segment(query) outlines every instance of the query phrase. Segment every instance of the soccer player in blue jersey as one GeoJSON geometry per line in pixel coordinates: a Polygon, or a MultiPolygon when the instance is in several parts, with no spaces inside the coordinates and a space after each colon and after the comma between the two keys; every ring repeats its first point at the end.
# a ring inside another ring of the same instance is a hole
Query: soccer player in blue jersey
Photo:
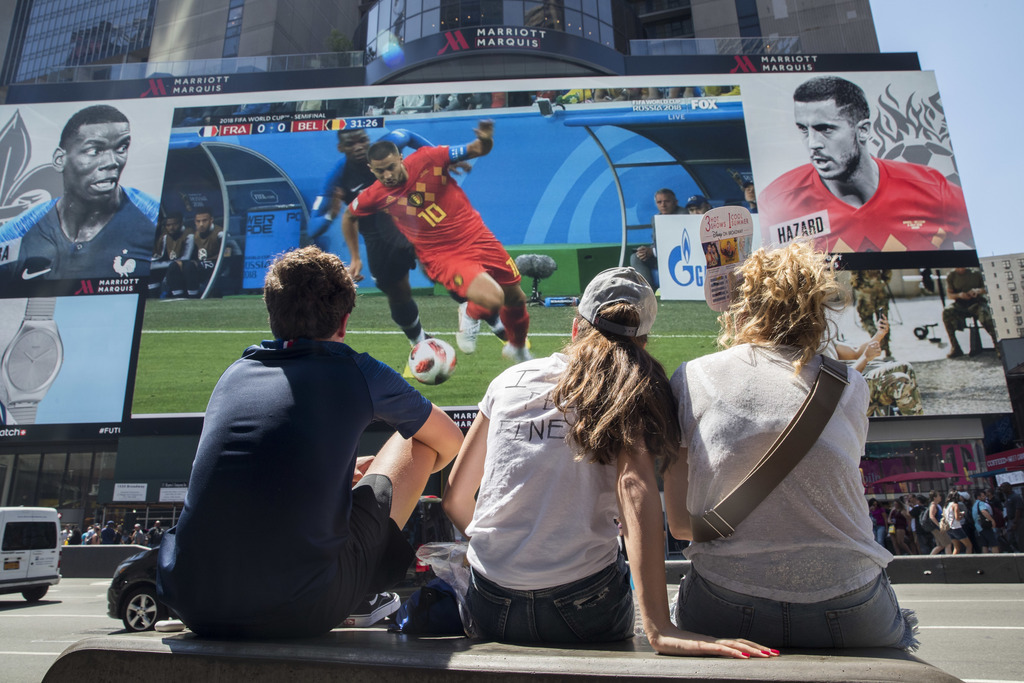
{"type": "Polygon", "coordinates": [[[66,123],[53,156],[53,166],[62,174],[64,195],[27,211],[0,227],[0,242],[7,262],[0,262],[0,280],[30,281],[36,279],[126,278],[148,275],[159,202],[138,190],[121,186],[120,177],[126,164],[131,138],[129,122],[123,113],[110,105],[93,105],[77,112],[66,123]]]}

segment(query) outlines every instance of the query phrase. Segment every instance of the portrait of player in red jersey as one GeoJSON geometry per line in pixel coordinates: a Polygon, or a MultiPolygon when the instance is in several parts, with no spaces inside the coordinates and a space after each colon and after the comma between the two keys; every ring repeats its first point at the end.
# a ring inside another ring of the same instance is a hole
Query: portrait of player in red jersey
{"type": "Polygon", "coordinates": [[[794,92],[794,119],[811,162],[780,175],[757,195],[764,243],[784,244],[797,238],[817,238],[819,247],[835,253],[931,251],[974,247],[962,190],[934,168],[913,163],[876,158],[867,151],[871,133],[871,112],[863,89],[842,77],[822,76],[805,81],[794,92]]]}
{"type": "MultiPolygon", "coordinates": [[[[531,358],[526,343],[529,320],[525,295],[520,286],[520,275],[513,260],[485,224],[449,171],[451,164],[487,155],[493,146],[493,121],[482,120],[475,129],[476,139],[467,145],[422,147],[405,158],[391,141],[381,141],[371,146],[367,153],[369,168],[378,180],[348,205],[342,219],[343,230],[352,230],[359,217],[382,211],[390,214],[396,226],[414,247],[417,257],[430,279],[467,301],[460,308],[458,346],[465,352],[473,352],[480,320],[491,318],[497,313],[506,330],[508,341],[502,352],[504,357],[517,362],[531,358]]],[[[353,260],[352,274],[357,277],[361,263],[353,260]]]]}

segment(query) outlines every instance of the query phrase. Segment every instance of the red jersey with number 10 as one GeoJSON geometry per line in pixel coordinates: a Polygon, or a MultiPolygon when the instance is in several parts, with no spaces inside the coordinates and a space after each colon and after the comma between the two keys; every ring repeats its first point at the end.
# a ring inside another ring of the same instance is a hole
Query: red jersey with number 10
{"type": "Polygon", "coordinates": [[[421,260],[451,257],[453,248],[472,240],[481,233],[492,235],[479,214],[471,205],[465,193],[449,173],[449,148],[445,146],[420,148],[403,160],[409,178],[403,185],[389,188],[378,181],[359,194],[348,208],[357,216],[366,216],[381,211],[387,212],[394,220],[395,224],[414,246],[421,260]]]}

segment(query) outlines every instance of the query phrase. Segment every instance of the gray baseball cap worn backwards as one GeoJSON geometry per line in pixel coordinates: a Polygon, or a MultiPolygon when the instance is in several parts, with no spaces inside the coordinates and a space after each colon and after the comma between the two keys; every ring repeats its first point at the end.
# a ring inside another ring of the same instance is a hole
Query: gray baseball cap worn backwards
{"type": "Polygon", "coordinates": [[[652,328],[657,312],[657,301],[653,291],[647,282],[635,269],[628,267],[616,267],[601,272],[589,283],[580,300],[578,307],[579,314],[599,330],[613,334],[631,337],[647,335],[652,328]],[[639,326],[626,326],[602,318],[599,313],[604,307],[614,303],[625,303],[635,305],[640,317],[639,326]]]}

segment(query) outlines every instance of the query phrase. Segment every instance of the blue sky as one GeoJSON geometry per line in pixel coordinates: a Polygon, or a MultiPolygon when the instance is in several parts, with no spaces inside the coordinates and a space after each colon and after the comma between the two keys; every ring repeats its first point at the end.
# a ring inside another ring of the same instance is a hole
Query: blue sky
{"type": "Polygon", "coordinates": [[[1024,224],[1018,204],[1021,200],[1020,164],[1024,161],[1024,134],[1020,120],[1024,105],[1019,66],[1021,59],[1020,44],[1024,35],[1024,0],[870,0],[881,52],[918,52],[922,70],[934,71],[940,90],[979,256],[1024,252],[1024,224]]]}

